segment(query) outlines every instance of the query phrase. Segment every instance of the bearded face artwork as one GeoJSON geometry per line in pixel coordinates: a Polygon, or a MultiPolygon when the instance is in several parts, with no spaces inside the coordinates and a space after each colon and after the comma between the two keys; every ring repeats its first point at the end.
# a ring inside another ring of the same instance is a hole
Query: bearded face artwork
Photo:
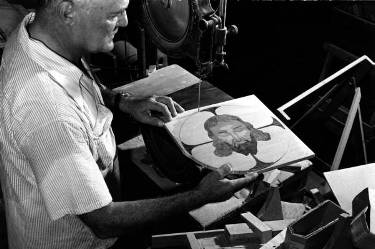
{"type": "Polygon", "coordinates": [[[208,135],[213,141],[213,145],[215,148],[214,154],[220,157],[223,157],[231,155],[233,151],[240,153],[244,155],[256,155],[258,151],[257,146],[257,141],[267,141],[271,139],[269,133],[261,131],[261,130],[254,128],[254,126],[248,122],[243,121],[243,120],[236,116],[224,114],[214,116],[206,120],[204,127],[208,133],[208,135]]]}
{"type": "Polygon", "coordinates": [[[224,164],[230,164],[233,170],[232,174],[242,174],[250,172],[263,172],[284,165],[305,159],[313,155],[313,152],[301,141],[262,103],[254,96],[252,95],[238,99],[205,107],[198,111],[194,109],[187,111],[166,124],[166,127],[185,156],[191,159],[200,166],[208,169],[216,170],[224,164]]]}

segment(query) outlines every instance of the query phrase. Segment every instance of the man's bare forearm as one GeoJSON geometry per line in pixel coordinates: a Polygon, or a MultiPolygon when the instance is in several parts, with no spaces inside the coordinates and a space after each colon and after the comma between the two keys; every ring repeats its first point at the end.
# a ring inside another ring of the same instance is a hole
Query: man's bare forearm
{"type": "Polygon", "coordinates": [[[94,232],[99,238],[106,238],[120,236],[124,234],[133,234],[152,226],[157,223],[164,220],[169,217],[181,213],[185,213],[192,209],[197,208],[205,203],[205,197],[198,191],[193,190],[171,196],[155,199],[149,199],[137,201],[123,202],[113,202],[105,207],[83,215],[81,216],[83,220],[94,232]]]}
{"type": "Polygon", "coordinates": [[[183,213],[211,202],[225,201],[231,197],[233,193],[246,186],[256,179],[259,176],[255,173],[249,174],[240,178],[230,180],[225,178],[231,171],[231,167],[225,164],[219,168],[205,175],[195,189],[182,193],[167,197],[129,202],[113,202],[107,206],[102,208],[80,216],[85,223],[89,226],[98,237],[105,238],[120,236],[123,234],[131,235],[147,228],[174,215],[183,213]]]}

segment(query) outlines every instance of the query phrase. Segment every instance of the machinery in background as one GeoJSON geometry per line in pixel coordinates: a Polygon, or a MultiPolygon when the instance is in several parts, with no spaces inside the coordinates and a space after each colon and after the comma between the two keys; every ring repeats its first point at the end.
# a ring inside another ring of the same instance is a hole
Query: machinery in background
{"type": "Polygon", "coordinates": [[[239,29],[234,25],[226,27],[227,0],[212,1],[212,6],[210,0],[142,0],[137,3],[135,13],[142,13],[136,17],[140,25],[139,30],[141,35],[140,48],[138,55],[141,69],[141,76],[146,76],[146,54],[145,37],[150,38],[157,48],[164,53],[171,59],[187,59],[192,62],[195,74],[201,78],[207,78],[213,71],[215,67],[229,68],[225,62],[227,36],[237,34],[239,29]]]}

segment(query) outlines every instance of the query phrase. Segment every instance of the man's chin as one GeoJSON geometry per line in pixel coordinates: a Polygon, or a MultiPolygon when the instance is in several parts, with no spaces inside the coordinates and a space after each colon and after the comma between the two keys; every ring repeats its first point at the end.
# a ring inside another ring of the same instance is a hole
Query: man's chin
{"type": "Polygon", "coordinates": [[[109,42],[104,43],[101,47],[98,48],[96,52],[99,53],[106,53],[111,52],[114,48],[114,43],[112,40],[109,42]]]}
{"type": "Polygon", "coordinates": [[[113,50],[114,48],[114,42],[112,41],[110,42],[108,42],[104,47],[102,52],[109,52],[113,50]]]}

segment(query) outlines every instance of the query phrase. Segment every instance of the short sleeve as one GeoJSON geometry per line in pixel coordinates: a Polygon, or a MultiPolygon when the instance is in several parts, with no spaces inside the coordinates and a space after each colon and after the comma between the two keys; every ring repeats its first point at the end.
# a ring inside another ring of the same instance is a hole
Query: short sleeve
{"type": "Polygon", "coordinates": [[[55,220],[69,214],[77,215],[89,212],[107,205],[112,201],[112,197],[105,182],[104,178],[96,163],[84,138],[84,134],[80,127],[73,123],[59,121],[55,121],[47,124],[28,134],[27,138],[22,141],[21,148],[29,161],[48,213],[51,219],[55,220]]]}

